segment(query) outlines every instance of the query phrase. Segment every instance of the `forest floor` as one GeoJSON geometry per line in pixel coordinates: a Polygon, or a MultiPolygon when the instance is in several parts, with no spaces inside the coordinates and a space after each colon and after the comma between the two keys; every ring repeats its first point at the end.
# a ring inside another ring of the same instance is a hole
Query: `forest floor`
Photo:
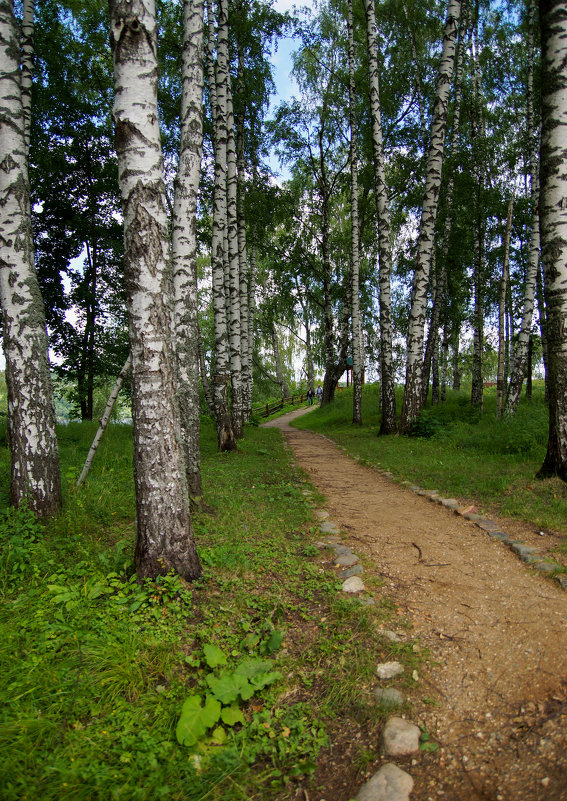
{"type": "MultiPolygon", "coordinates": [[[[557,583],[534,572],[506,547],[470,522],[347,456],[324,436],[290,427],[289,420],[308,411],[303,409],[267,423],[280,429],[313,486],[326,497],[324,507],[364,566],[364,581],[375,577],[410,625],[406,635],[417,639],[428,658],[420,670],[418,683],[409,691],[409,705],[401,714],[419,725],[440,748],[393,760],[415,779],[411,801],[567,801],[567,593],[557,583]]],[[[354,729],[351,721],[336,721],[330,732],[331,746],[321,756],[313,790],[298,791],[297,799],[313,801],[348,801],[358,790],[348,778],[352,773],[352,747],[364,744],[373,755],[378,752],[378,742],[364,742],[365,733],[354,729]]],[[[553,534],[542,535],[527,523],[499,520],[504,531],[544,552],[554,545],[553,534]]],[[[358,785],[381,766],[378,756],[357,777],[358,785]]]]}

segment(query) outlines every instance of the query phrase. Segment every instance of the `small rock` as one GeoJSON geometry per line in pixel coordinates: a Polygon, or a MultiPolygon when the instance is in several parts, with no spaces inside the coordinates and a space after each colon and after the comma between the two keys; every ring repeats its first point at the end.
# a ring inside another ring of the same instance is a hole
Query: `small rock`
{"type": "Polygon", "coordinates": [[[390,630],[379,630],[379,633],[387,639],[393,642],[398,642],[402,641],[402,637],[397,633],[390,630]]]}
{"type": "Polygon", "coordinates": [[[403,674],[404,670],[403,666],[397,661],[391,661],[393,662],[382,663],[377,666],[377,675],[382,679],[389,679],[397,676],[403,674]]]}
{"type": "Polygon", "coordinates": [[[374,598],[367,596],[369,597],[362,597],[358,599],[360,603],[360,604],[368,606],[373,606],[377,603],[376,602],[374,598]]]}
{"type": "Polygon", "coordinates": [[[489,531],[487,532],[490,537],[499,541],[505,542],[509,542],[509,538],[508,535],[501,531],[489,531]]]}
{"type": "Polygon", "coordinates": [[[351,555],[352,551],[349,547],[339,544],[333,544],[332,549],[336,556],[344,556],[351,555]]]}
{"type": "Polygon", "coordinates": [[[478,512],[477,507],[473,505],[470,505],[466,506],[462,506],[464,507],[459,506],[455,511],[460,515],[464,516],[468,514],[473,514],[478,512]]]}
{"type": "Polygon", "coordinates": [[[442,505],[447,508],[452,509],[456,509],[459,505],[457,500],[455,499],[450,498],[448,499],[442,499],[442,505]]]}
{"type": "Polygon", "coordinates": [[[344,554],[337,557],[334,563],[340,567],[350,567],[354,565],[359,562],[359,558],[355,554],[352,553],[348,554],[344,554]]]}
{"type": "Polygon", "coordinates": [[[525,561],[526,559],[536,553],[537,553],[537,549],[520,542],[513,542],[510,547],[513,552],[519,556],[519,558],[525,561]]]}
{"type": "Polygon", "coordinates": [[[543,560],[535,560],[531,563],[533,567],[540,572],[547,574],[554,573],[558,569],[558,565],[554,563],[543,560]]]}
{"type": "Polygon", "coordinates": [[[344,581],[342,586],[342,590],[347,593],[356,593],[364,591],[365,587],[363,581],[357,576],[352,576],[344,581]]]}
{"type": "Polygon", "coordinates": [[[495,531],[499,531],[500,529],[499,524],[492,520],[486,518],[482,518],[477,521],[477,526],[483,530],[488,532],[495,531]]]}
{"type": "Polygon", "coordinates": [[[379,771],[372,776],[370,780],[363,785],[355,797],[356,801],[408,801],[411,792],[414,784],[412,777],[407,773],[392,763],[387,763],[381,767],[379,771]]]}
{"type": "Polygon", "coordinates": [[[390,687],[386,688],[376,687],[374,690],[374,696],[378,704],[384,707],[394,707],[403,705],[405,699],[403,694],[399,690],[390,687]]]}
{"type": "Polygon", "coordinates": [[[362,565],[358,564],[353,565],[353,566],[341,571],[339,574],[339,578],[344,580],[353,576],[362,575],[364,571],[362,565]]]}
{"type": "Polygon", "coordinates": [[[567,574],[559,574],[555,577],[556,579],[563,589],[567,589],[567,574]]]}
{"type": "Polygon", "coordinates": [[[325,510],[321,509],[315,509],[314,511],[314,515],[316,516],[318,520],[323,521],[327,520],[329,518],[329,514],[330,513],[325,510]]]}
{"type": "Polygon", "coordinates": [[[410,488],[413,492],[417,493],[422,490],[421,489],[419,486],[415,485],[411,485],[410,488]]]}
{"type": "Polygon", "coordinates": [[[321,523],[319,528],[320,532],[326,534],[338,534],[339,530],[335,524],[329,521],[321,523]]]}
{"type": "Polygon", "coordinates": [[[392,717],[387,722],[382,733],[382,749],[385,754],[391,756],[403,756],[418,752],[421,733],[419,727],[400,717],[392,717]]]}
{"type": "Polygon", "coordinates": [[[477,522],[482,520],[482,516],[476,513],[466,513],[462,515],[469,521],[477,522]]]}

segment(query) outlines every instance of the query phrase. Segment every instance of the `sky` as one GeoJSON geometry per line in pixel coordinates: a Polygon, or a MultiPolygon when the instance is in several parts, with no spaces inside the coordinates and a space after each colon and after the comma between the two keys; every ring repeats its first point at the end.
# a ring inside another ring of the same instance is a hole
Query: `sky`
{"type": "MultiPolygon", "coordinates": [[[[291,53],[298,47],[298,42],[289,37],[279,40],[277,50],[272,55],[274,67],[274,79],[276,87],[276,93],[271,102],[272,110],[276,107],[280,100],[289,100],[297,91],[297,86],[290,76],[292,65],[291,53]]],[[[280,12],[292,11],[294,6],[307,7],[313,6],[311,0],[304,0],[299,3],[289,0],[275,0],[273,7],[280,12]]],[[[5,358],[0,345],[0,370],[5,370],[5,358]]],[[[276,160],[271,166],[281,177],[282,171],[276,160]]]]}

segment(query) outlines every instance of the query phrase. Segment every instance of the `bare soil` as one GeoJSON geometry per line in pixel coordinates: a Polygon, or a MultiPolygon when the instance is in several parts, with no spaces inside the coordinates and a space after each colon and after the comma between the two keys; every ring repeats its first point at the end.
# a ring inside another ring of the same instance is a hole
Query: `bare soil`
{"type": "MultiPolygon", "coordinates": [[[[280,429],[313,485],[327,498],[324,507],[344,534],[344,542],[358,554],[364,566],[364,581],[375,576],[411,625],[411,633],[431,655],[411,693],[408,718],[424,728],[440,747],[437,751],[394,760],[415,779],[412,801],[448,800],[453,801],[567,801],[567,594],[557,583],[534,572],[501,543],[493,540],[474,524],[349,458],[326,437],[289,427],[289,420],[305,409],[267,423],[280,429]]],[[[342,732],[339,728],[316,776],[316,788],[296,796],[314,801],[347,801],[382,762],[379,756],[363,769],[353,770],[351,742],[362,736],[346,720],[342,732]]],[[[543,549],[556,543],[551,535],[541,536],[531,525],[501,520],[503,530],[543,549]]],[[[378,741],[368,745],[379,754],[378,741]]]]}

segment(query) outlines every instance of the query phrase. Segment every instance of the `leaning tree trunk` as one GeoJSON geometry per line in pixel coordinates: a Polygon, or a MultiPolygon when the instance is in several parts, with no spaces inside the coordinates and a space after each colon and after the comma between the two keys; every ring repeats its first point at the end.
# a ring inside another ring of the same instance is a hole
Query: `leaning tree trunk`
{"type": "Polygon", "coordinates": [[[197,244],[196,231],[197,199],[200,176],[203,132],[202,117],[203,73],[203,0],[184,0],[184,39],[182,61],[181,125],[179,161],[175,184],[172,242],[172,250],[175,324],[175,348],[177,360],[177,390],[185,465],[189,494],[194,501],[202,496],[202,484],[200,464],[200,405],[198,351],[199,338],[197,312],[197,244]]]}
{"type": "Polygon", "coordinates": [[[6,361],[6,378],[8,397],[8,438],[11,456],[10,502],[16,506],[26,502],[35,513],[44,516],[56,514],[61,504],[61,489],[58,452],[55,428],[55,413],[48,359],[48,344],[43,305],[34,265],[26,137],[26,120],[21,93],[18,31],[11,1],[0,4],[0,150],[2,161],[0,172],[0,228],[2,239],[0,254],[0,302],[2,309],[3,348],[6,361]]]}
{"type": "Polygon", "coordinates": [[[506,300],[507,289],[509,280],[509,255],[512,220],[514,201],[514,193],[512,193],[508,208],[507,221],[504,244],[504,249],[503,266],[499,297],[498,332],[498,358],[497,381],[497,418],[502,417],[505,388],[505,322],[506,300]]]}
{"type": "Polygon", "coordinates": [[[349,110],[350,140],[351,192],[351,290],[352,294],[351,309],[353,356],[353,424],[362,424],[362,382],[363,366],[361,340],[360,300],[359,291],[360,260],[359,247],[358,181],[355,100],[354,47],[352,9],[352,0],[348,0],[348,51],[349,73],[349,110]]]}
{"type": "Polygon", "coordinates": [[[422,372],[424,331],[430,268],[433,255],[435,227],[439,202],[444,145],[447,122],[447,106],[455,57],[456,41],[460,11],[460,0],[449,0],[447,18],[445,26],[443,48],[439,69],[426,174],[425,189],[417,248],[416,265],[414,275],[408,333],[407,348],[406,378],[400,426],[402,432],[407,433],[420,414],[422,401],[422,372]]]}
{"type": "Polygon", "coordinates": [[[110,0],[110,8],[115,90],[114,114],[119,185],[123,204],[125,252],[125,280],[129,317],[129,332],[132,357],[132,404],[134,439],[134,466],[137,518],[136,565],[139,578],[162,576],[173,570],[189,580],[199,577],[201,570],[192,533],[175,382],[175,356],[171,340],[172,298],[169,264],[169,240],[157,100],[157,30],[153,0],[110,0]]]}
{"type": "Polygon", "coordinates": [[[549,393],[549,436],[546,456],[539,473],[540,476],[556,474],[567,482],[567,215],[567,205],[564,200],[567,195],[567,73],[564,66],[567,61],[567,17],[564,0],[540,0],[540,17],[542,44],[542,125],[540,158],[541,182],[541,233],[547,309],[548,383],[549,393]]]}
{"type": "Polygon", "coordinates": [[[504,412],[508,416],[514,415],[517,410],[527,367],[529,355],[537,276],[539,265],[540,249],[539,208],[536,141],[535,136],[533,106],[534,61],[534,25],[536,5],[535,0],[530,0],[528,12],[528,75],[527,98],[527,126],[529,143],[530,196],[532,209],[532,226],[530,239],[528,263],[524,291],[522,320],[516,346],[504,412]]]}
{"type": "Polygon", "coordinates": [[[380,362],[381,382],[380,386],[381,410],[381,419],[380,434],[390,434],[395,432],[397,427],[392,334],[391,305],[391,271],[390,216],[387,191],[379,93],[379,78],[377,52],[377,42],[374,0],[364,0],[366,15],[367,45],[369,65],[370,99],[372,122],[372,136],[374,160],[374,181],[377,211],[379,258],[379,315],[380,337],[380,362]]]}

